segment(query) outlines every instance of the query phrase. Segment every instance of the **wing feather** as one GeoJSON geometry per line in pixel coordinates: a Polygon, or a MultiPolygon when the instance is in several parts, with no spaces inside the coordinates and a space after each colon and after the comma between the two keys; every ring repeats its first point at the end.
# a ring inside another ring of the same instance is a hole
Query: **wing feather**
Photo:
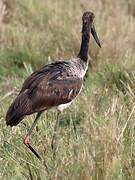
{"type": "Polygon", "coordinates": [[[27,92],[27,97],[29,98],[33,112],[36,112],[44,109],[48,109],[54,106],[57,106],[61,104],[65,104],[73,100],[79,93],[81,89],[83,79],[78,76],[77,76],[76,72],[71,69],[70,65],[66,62],[58,62],[45,66],[41,69],[35,72],[27,79],[26,79],[20,92],[20,95],[23,91],[27,92]]]}

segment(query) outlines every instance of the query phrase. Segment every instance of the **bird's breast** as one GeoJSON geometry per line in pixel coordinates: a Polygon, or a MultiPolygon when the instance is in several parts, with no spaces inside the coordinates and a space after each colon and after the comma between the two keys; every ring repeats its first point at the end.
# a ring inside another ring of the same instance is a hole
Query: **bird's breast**
{"type": "Polygon", "coordinates": [[[56,108],[57,110],[62,111],[67,108],[71,105],[72,101],[71,102],[64,104],[58,105],[56,108]]]}

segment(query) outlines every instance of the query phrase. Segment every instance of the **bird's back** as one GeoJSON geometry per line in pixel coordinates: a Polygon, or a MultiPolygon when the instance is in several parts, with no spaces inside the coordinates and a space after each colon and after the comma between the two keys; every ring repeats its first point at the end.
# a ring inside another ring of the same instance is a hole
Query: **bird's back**
{"type": "Polygon", "coordinates": [[[6,121],[7,125],[13,126],[18,124],[26,115],[29,115],[35,112],[38,112],[58,106],[62,104],[66,104],[72,101],[79,93],[81,89],[82,85],[83,77],[81,74],[82,70],[80,65],[76,62],[80,59],[78,59],[77,58],[72,60],[60,62],[56,62],[45,66],[39,70],[35,72],[25,80],[21,90],[19,94],[9,108],[6,117],[6,121]],[[77,64],[79,67],[77,67],[76,68],[77,64]],[[80,67],[80,70],[79,72],[79,68],[80,67]]]}

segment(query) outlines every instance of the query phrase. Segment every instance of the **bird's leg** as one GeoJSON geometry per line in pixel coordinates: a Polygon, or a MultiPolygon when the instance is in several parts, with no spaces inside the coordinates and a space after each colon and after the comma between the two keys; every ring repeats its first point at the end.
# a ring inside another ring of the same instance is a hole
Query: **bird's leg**
{"type": "Polygon", "coordinates": [[[42,159],[41,158],[37,152],[33,149],[29,142],[29,137],[31,134],[40,116],[42,112],[38,112],[38,113],[33,123],[26,136],[24,140],[24,144],[35,154],[38,159],[42,159]]]}
{"type": "Polygon", "coordinates": [[[58,110],[57,118],[55,126],[54,131],[53,137],[51,145],[52,149],[55,150],[56,139],[57,133],[59,126],[59,122],[60,118],[59,117],[61,113],[62,112],[58,110]]]}
{"type": "MultiPolygon", "coordinates": [[[[73,124],[73,128],[75,133],[76,141],[78,138],[77,129],[76,128],[76,124],[72,118],[69,119],[72,119],[73,124]]],[[[70,109],[70,114],[72,117],[72,111],[70,109]]]]}

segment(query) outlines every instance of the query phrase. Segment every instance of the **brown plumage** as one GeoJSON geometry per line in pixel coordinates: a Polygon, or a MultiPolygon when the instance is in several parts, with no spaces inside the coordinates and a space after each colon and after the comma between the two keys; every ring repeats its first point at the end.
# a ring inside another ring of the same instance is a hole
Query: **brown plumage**
{"type": "Polygon", "coordinates": [[[55,107],[56,107],[61,104],[65,104],[70,102],[71,101],[76,97],[80,90],[82,83],[82,78],[78,77],[80,76],[74,73],[76,72],[70,70],[70,64],[65,62],[57,62],[50,65],[45,66],[41,69],[35,72],[29,77],[25,81],[23,85],[22,89],[17,97],[10,107],[7,113],[6,120],[7,125],[13,126],[18,124],[24,117],[24,116],[29,115],[35,112],[38,112],[55,107]]]}
{"type": "Polygon", "coordinates": [[[52,142],[52,148],[54,148],[59,122],[59,116],[61,111],[70,105],[75,98],[81,90],[84,76],[86,72],[88,65],[88,50],[89,46],[90,32],[91,32],[98,45],[101,47],[100,43],[93,24],[94,14],[91,12],[85,12],[82,18],[83,23],[82,30],[82,41],[80,51],[77,57],[66,61],[57,62],[47,65],[43,67],[39,70],[31,74],[25,81],[20,92],[9,108],[6,117],[6,124],[12,126],[16,126],[25,116],[36,112],[38,113],[36,118],[24,140],[24,143],[39,159],[40,157],[36,151],[30,146],[29,141],[29,137],[40,116],[43,111],[48,109],[55,108],[58,110],[58,114],[52,142]]]}

